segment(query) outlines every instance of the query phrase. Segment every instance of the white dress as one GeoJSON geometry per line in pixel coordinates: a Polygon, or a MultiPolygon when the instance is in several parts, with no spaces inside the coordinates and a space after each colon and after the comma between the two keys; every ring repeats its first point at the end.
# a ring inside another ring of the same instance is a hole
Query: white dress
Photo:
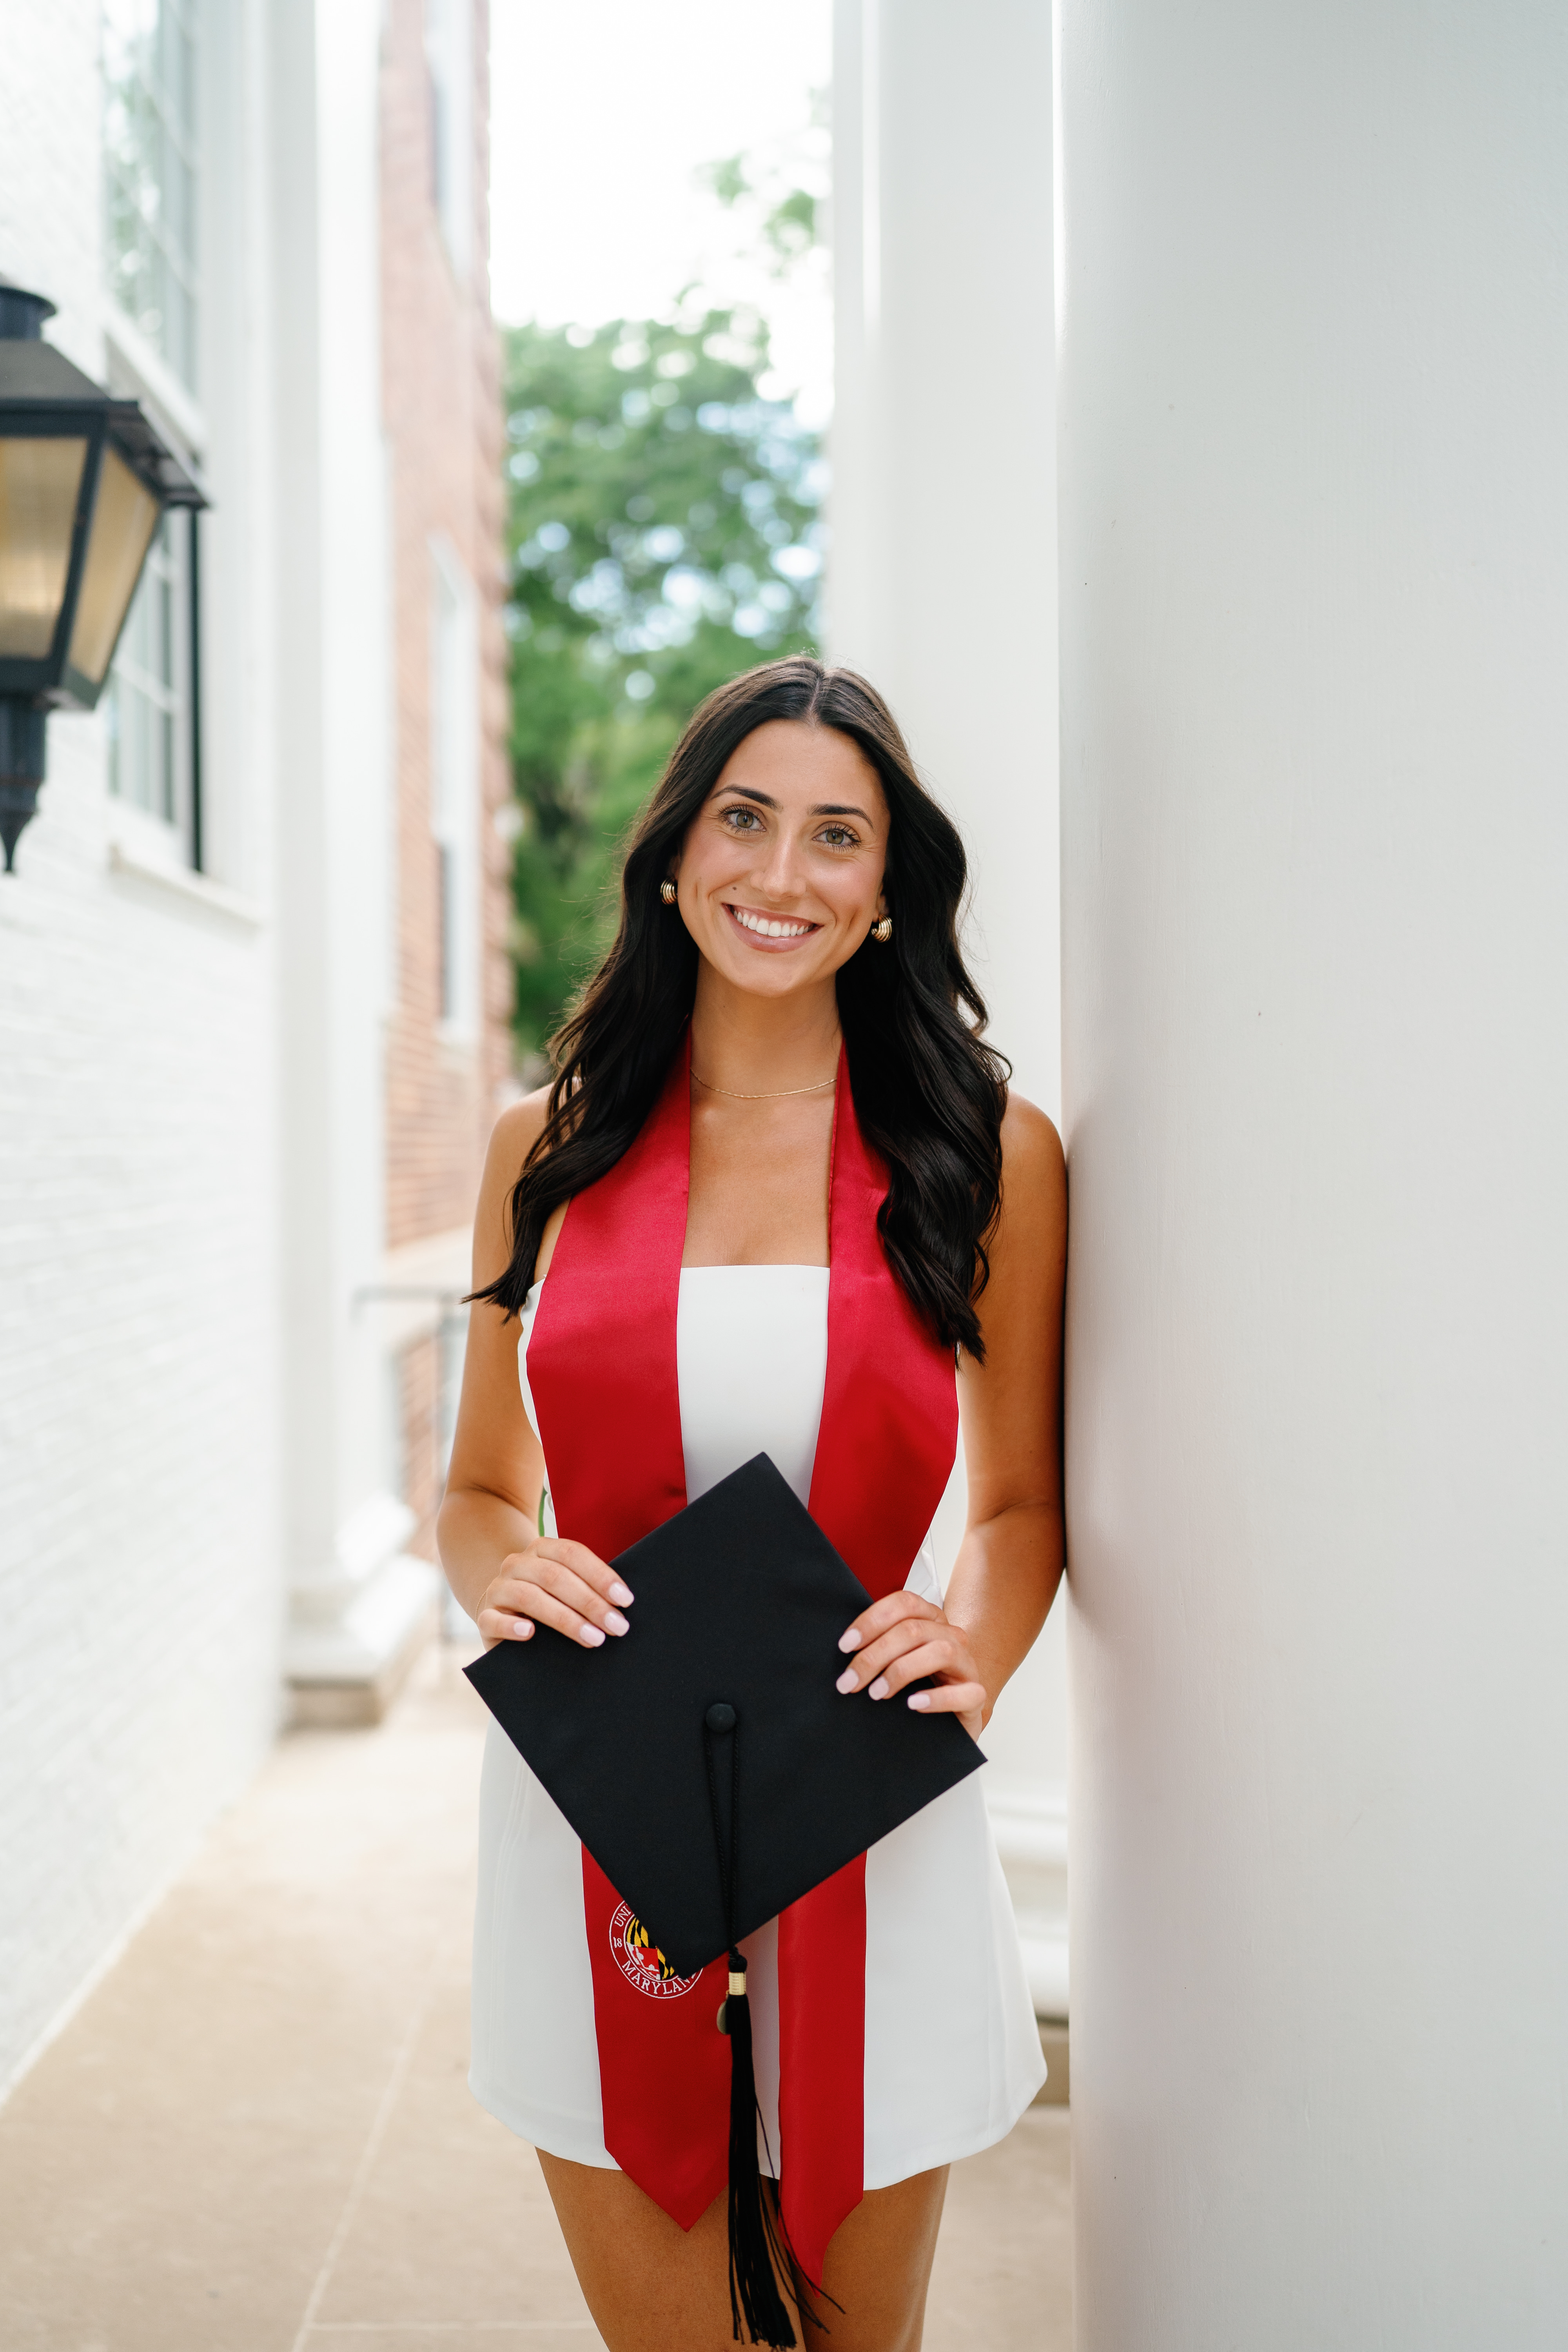
{"type": "MultiPolygon", "coordinates": [[[[986,2147],[1007,2134],[1046,2076],[1009,1899],[985,1813],[981,1774],[973,1774],[870,1848],[866,1864],[865,2189],[874,2189],[986,2147]]],[[[579,1841],[530,1769],[493,1720],[488,1731],[480,1802],[470,2086],[481,2104],[511,2129],[551,2154],[616,2169],[604,2144],[598,2059],[579,1841]]],[[[828,1269],[814,1266],[749,1265],[682,1269],[678,1323],[679,1383],[688,1500],[693,1499],[764,1450],[804,1502],[808,1498],[826,1369],[828,1269]]],[[[771,2147],[778,2151],[776,1925],[747,1940],[759,2098],[771,2147]]],[[[537,1432],[525,1356],[542,1285],[535,1285],[523,1307],[519,1357],[524,1406],[537,1432]]],[[[936,1601],[941,1593],[928,1541],[912,1565],[907,1585],[936,1601]]]]}

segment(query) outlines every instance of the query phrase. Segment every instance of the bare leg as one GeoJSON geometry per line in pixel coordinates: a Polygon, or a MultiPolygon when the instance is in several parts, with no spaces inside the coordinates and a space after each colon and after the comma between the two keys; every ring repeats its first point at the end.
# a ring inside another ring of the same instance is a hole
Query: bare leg
{"type": "Polygon", "coordinates": [[[948,2168],[944,2166],[866,2195],[831,2239],[824,2265],[823,2287],[842,2307],[842,2314],[825,2302],[821,2307],[823,2332],[806,2323],[801,2334],[809,2352],[921,2352],[928,2287],[948,2179],[948,2168]]]}
{"type": "MultiPolygon", "coordinates": [[[[539,2153],[539,2159],[583,2293],[609,2352],[734,2352],[729,2298],[725,2199],[721,2194],[687,2233],[625,2175],[539,2153]]],[[[831,2339],[796,2322],[797,2336],[815,2352],[920,2352],[926,2291],[947,2179],[945,2167],[867,2196],[837,2233],[828,2249],[823,2284],[844,2307],[844,2316],[825,2306],[831,2339]]]]}
{"type": "Polygon", "coordinates": [[[580,2285],[608,2352],[733,2352],[728,2290],[726,2200],[721,2194],[689,2231],[685,2231],[625,2174],[552,2157],[541,2150],[539,2159],[580,2285]]]}

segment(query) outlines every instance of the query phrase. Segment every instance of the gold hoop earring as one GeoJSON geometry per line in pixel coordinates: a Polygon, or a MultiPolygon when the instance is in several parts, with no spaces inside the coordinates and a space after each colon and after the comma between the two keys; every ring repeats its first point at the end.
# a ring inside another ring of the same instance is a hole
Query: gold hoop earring
{"type": "Polygon", "coordinates": [[[871,937],[879,944],[886,945],[891,938],[893,926],[891,915],[885,915],[871,928],[871,937]]]}
{"type": "Polygon", "coordinates": [[[678,897],[678,889],[675,881],[667,878],[660,885],[659,894],[662,900],[666,905],[674,905],[678,897]]]}

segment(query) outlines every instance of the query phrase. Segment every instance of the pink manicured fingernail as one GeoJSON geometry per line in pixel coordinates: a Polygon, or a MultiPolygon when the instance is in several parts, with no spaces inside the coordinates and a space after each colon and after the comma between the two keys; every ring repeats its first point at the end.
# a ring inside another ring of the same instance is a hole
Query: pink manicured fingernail
{"type": "Polygon", "coordinates": [[[579,1638],[585,1646],[601,1646],[606,1638],[605,1633],[600,1628],[586,1623],[580,1628],[579,1638]]]}
{"type": "Polygon", "coordinates": [[[613,1581],[610,1590],[610,1599],[621,1607],[630,1606],[635,1596],[621,1581],[613,1581]]]}
{"type": "Polygon", "coordinates": [[[514,1638],[524,1640],[531,1637],[534,1628],[531,1621],[518,1619],[513,1622],[512,1633],[514,1638]]]}
{"type": "Polygon", "coordinates": [[[852,1652],[860,1646],[862,1636],[855,1627],[851,1627],[841,1636],[838,1645],[841,1651],[845,1653],[852,1652]]]}
{"type": "Polygon", "coordinates": [[[910,1695],[908,1704],[910,1708],[919,1711],[928,1711],[931,1705],[931,1694],[927,1691],[918,1691],[910,1695]]]}
{"type": "Polygon", "coordinates": [[[889,1691],[889,1685],[885,1676],[879,1676],[869,1686],[868,1695],[874,1701],[885,1698],[889,1691]]]}
{"type": "Polygon", "coordinates": [[[625,1635],[629,1630],[628,1621],[616,1611],[613,1610],[606,1613],[605,1627],[607,1631],[616,1635],[625,1635]]]}
{"type": "Polygon", "coordinates": [[[858,1680],[855,1672],[851,1669],[842,1674],[837,1682],[836,1688],[841,1694],[847,1694],[858,1688],[858,1680]]]}

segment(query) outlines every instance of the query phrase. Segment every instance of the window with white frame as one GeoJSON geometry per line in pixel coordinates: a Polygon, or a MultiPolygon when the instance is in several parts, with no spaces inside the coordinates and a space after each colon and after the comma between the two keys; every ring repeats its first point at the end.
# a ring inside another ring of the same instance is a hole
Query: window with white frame
{"type": "Polygon", "coordinates": [[[474,590],[449,544],[439,539],[431,544],[430,820],[437,855],[439,1019],[449,1034],[470,1036],[479,1025],[479,927],[478,820],[479,794],[478,640],[474,590]]]}
{"type": "Polygon", "coordinates": [[[425,45],[430,106],[431,194],[451,262],[459,278],[466,278],[471,263],[473,181],[472,47],[472,0],[425,0],[425,45]]]}
{"type": "Polygon", "coordinates": [[[105,0],[103,15],[104,134],[109,289],[114,304],[189,392],[197,391],[197,222],[198,218],[197,55],[195,0],[105,0]]]}
{"type": "MultiPolygon", "coordinates": [[[[198,390],[199,289],[197,276],[199,198],[197,0],[103,0],[105,251],[112,334],[152,353],[143,369],[161,364],[186,396],[198,390]]],[[[110,789],[120,799],[177,830],[193,864],[202,865],[195,517],[168,515],[153,543],[113,662],[107,701],[110,789]]],[[[179,454],[193,461],[198,452],[182,444],[179,454]]]]}
{"type": "Polygon", "coordinates": [[[116,795],[188,835],[193,814],[190,596],[188,564],[193,517],[167,515],[156,534],[114,658],[108,700],[110,789],[116,795]]]}

